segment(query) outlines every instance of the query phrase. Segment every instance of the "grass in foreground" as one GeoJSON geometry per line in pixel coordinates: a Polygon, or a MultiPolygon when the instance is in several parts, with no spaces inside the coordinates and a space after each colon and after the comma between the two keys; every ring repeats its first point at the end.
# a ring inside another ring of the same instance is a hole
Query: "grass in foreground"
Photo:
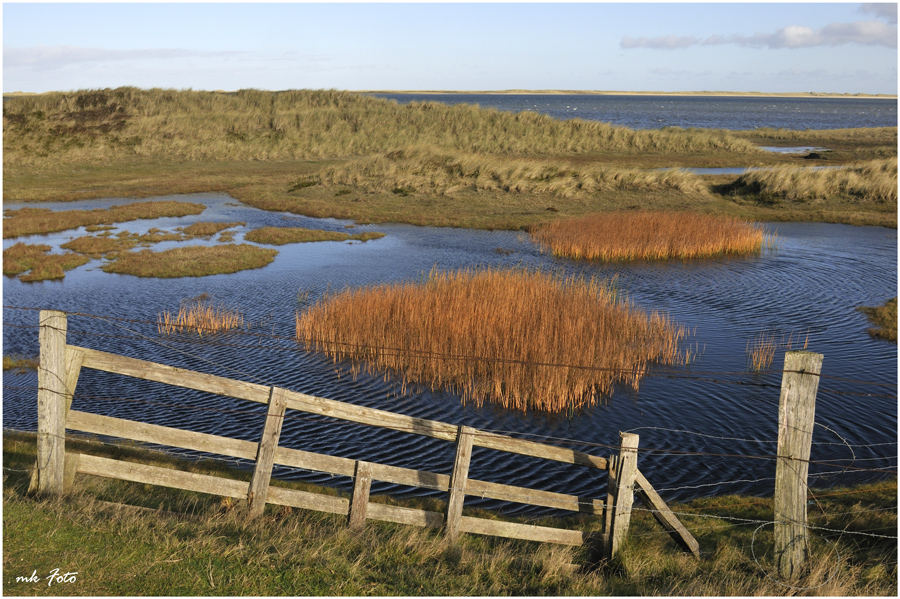
{"type": "Polygon", "coordinates": [[[357,240],[363,242],[384,237],[384,233],[374,232],[369,232],[351,235],[346,233],[294,227],[264,227],[250,231],[245,234],[244,239],[251,242],[269,245],[281,245],[308,242],[357,240]]]}
{"type": "MultiPolygon", "coordinates": [[[[817,531],[833,542],[841,557],[838,561],[830,547],[813,538],[812,572],[795,583],[818,589],[797,592],[767,577],[775,572],[766,554],[770,545],[771,525],[753,537],[755,527],[736,520],[680,516],[701,544],[701,561],[679,551],[646,511],[633,513],[631,539],[615,564],[598,563],[592,550],[468,535],[451,545],[433,530],[369,521],[361,533],[350,533],[344,517],[272,506],[256,521],[245,518],[242,504],[208,495],[80,475],[69,498],[41,500],[27,497],[28,472],[35,460],[35,435],[4,431],[4,510],[3,594],[9,596],[158,596],[308,596],[369,595],[392,596],[752,596],[816,595],[829,596],[897,596],[897,540],[853,535],[855,531],[896,536],[896,480],[818,493],[818,508],[810,510],[811,524],[843,532],[817,531]],[[75,582],[49,585],[44,578],[54,569],[78,573],[75,582]],[[40,583],[15,582],[37,571],[40,583]]],[[[67,440],[67,447],[77,451],[246,480],[250,475],[214,462],[180,462],[165,455],[126,447],[67,440]]],[[[670,505],[676,512],[758,520],[772,520],[772,499],[730,496],[670,505]]],[[[535,523],[595,530],[600,527],[599,518],[535,523]]],[[[441,511],[436,499],[406,500],[405,505],[441,511]]],[[[282,485],[310,488],[299,483],[278,482],[282,485]]]]}
{"type": "Polygon", "coordinates": [[[311,349],[340,360],[349,359],[360,369],[392,372],[402,380],[452,390],[476,405],[489,401],[511,409],[560,412],[598,403],[617,383],[636,388],[651,363],[676,364],[687,362],[691,356],[678,347],[687,332],[658,313],[647,314],[619,299],[613,286],[593,281],[559,278],[545,273],[522,270],[466,270],[449,273],[433,271],[425,282],[375,286],[334,293],[295,317],[297,338],[311,349]]]}
{"type": "Polygon", "coordinates": [[[580,218],[556,220],[533,231],[531,235],[534,240],[557,256],[579,259],[610,261],[683,259],[716,257],[726,255],[759,254],[766,240],[762,227],[732,218],[686,213],[642,212],[619,212],[588,215],[580,218]]]}
{"type": "Polygon", "coordinates": [[[152,201],[150,202],[136,202],[114,206],[106,209],[59,211],[54,211],[44,208],[23,208],[16,210],[6,210],[3,222],[3,238],[12,238],[29,235],[52,233],[89,225],[108,224],[144,219],[154,219],[164,217],[175,217],[199,214],[207,207],[202,204],[174,201],[152,201]]]}
{"type": "Polygon", "coordinates": [[[121,253],[115,260],[103,267],[104,272],[156,278],[198,277],[218,274],[228,274],[244,270],[264,267],[273,261],[277,254],[277,250],[261,248],[248,244],[227,244],[214,246],[191,246],[175,248],[159,252],[147,250],[121,253]]]}
{"type": "Polygon", "coordinates": [[[860,307],[859,310],[866,314],[869,318],[874,327],[867,329],[871,335],[891,341],[897,342],[898,311],[897,310],[898,299],[896,297],[887,301],[884,305],[875,307],[860,307]]]}

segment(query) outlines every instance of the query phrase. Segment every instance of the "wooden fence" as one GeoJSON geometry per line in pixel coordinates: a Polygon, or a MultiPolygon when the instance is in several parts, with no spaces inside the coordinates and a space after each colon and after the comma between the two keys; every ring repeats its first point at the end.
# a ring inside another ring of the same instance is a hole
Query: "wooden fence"
{"type": "Polygon", "coordinates": [[[619,453],[608,458],[436,421],[427,420],[349,404],[297,392],[187,370],[66,344],[67,318],[63,312],[41,311],[38,410],[38,454],[31,490],[44,494],[64,494],[79,473],[214,494],[247,501],[250,516],[259,516],[267,503],[345,515],[350,527],[362,527],[367,519],[442,529],[453,540],[462,532],[579,546],[595,537],[584,531],[491,520],[461,515],[466,494],[601,516],[604,529],[598,540],[607,556],[614,556],[626,539],[634,497],[642,501],[680,546],[699,557],[698,543],[672,513],[637,467],[638,434],[621,433],[619,453]],[[268,405],[260,442],[258,443],[71,410],[72,396],[83,367],[268,405]],[[287,409],[454,442],[456,452],[451,475],[447,475],[308,452],[279,446],[282,424],[287,409]],[[565,463],[608,472],[609,482],[606,501],[472,479],[467,476],[474,446],[565,463]],[[66,429],[256,461],[252,479],[247,482],[65,451],[66,429]],[[350,499],[270,485],[275,464],[354,478],[354,487],[350,499]],[[387,505],[368,501],[373,480],[437,489],[448,492],[446,513],[387,505]]]}

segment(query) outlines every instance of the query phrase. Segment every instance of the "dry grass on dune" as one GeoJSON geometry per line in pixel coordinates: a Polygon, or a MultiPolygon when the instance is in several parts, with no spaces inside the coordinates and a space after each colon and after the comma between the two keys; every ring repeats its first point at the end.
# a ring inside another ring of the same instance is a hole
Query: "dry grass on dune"
{"type": "Polygon", "coordinates": [[[616,168],[601,166],[569,166],[558,160],[515,158],[447,151],[436,147],[412,146],[400,150],[352,160],[340,165],[326,168],[318,176],[318,182],[327,185],[345,185],[371,192],[401,192],[407,190],[431,194],[450,194],[464,190],[544,193],[565,198],[606,191],[626,189],[647,190],[666,188],[695,193],[703,193],[708,189],[699,177],[677,169],[655,171],[651,170],[616,168]]]}
{"type": "Polygon", "coordinates": [[[555,255],[569,258],[608,261],[682,259],[758,253],[766,242],[766,237],[761,227],[734,218],[683,212],[678,213],[630,211],[589,215],[571,219],[561,219],[542,226],[532,232],[532,238],[555,255]]]}
{"type": "Polygon", "coordinates": [[[687,332],[659,313],[648,314],[619,299],[613,284],[562,278],[540,272],[490,269],[481,271],[464,270],[448,273],[432,271],[426,281],[350,289],[330,295],[295,318],[297,339],[309,349],[324,353],[336,360],[352,360],[354,369],[394,373],[404,381],[457,392],[464,401],[480,405],[487,401],[512,409],[557,412],[595,404],[618,383],[636,389],[651,363],[677,364],[689,361],[690,354],[678,349],[687,332]]]}
{"type": "Polygon", "coordinates": [[[815,170],[801,167],[780,167],[750,171],[737,180],[735,184],[736,193],[745,190],[759,194],[763,202],[775,203],[781,201],[804,203],[820,201],[826,198],[845,198],[857,203],[883,204],[896,207],[898,196],[898,159],[893,158],[860,162],[846,167],[815,170]]]}

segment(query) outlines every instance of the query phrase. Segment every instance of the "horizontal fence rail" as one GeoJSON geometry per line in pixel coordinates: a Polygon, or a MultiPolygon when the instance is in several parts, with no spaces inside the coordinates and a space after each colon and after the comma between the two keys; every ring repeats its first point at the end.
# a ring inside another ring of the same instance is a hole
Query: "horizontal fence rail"
{"type": "Polygon", "coordinates": [[[41,311],[41,390],[38,397],[38,460],[31,487],[41,493],[64,493],[78,473],[219,495],[247,501],[250,517],[261,514],[266,503],[345,515],[351,527],[360,528],[367,519],[441,529],[452,539],[462,532],[579,546],[595,536],[584,531],[491,520],[461,515],[465,496],[476,496],[600,516],[605,526],[600,541],[605,552],[612,557],[626,536],[634,496],[650,508],[665,530],[685,549],[699,556],[699,545],[636,467],[638,435],[623,432],[619,455],[608,459],[573,450],[445,423],[340,402],[277,387],[246,382],[66,344],[66,314],[56,311],[41,311]],[[72,399],[81,369],[92,369],[263,404],[268,407],[260,443],[71,410],[72,399]],[[313,453],[277,445],[287,409],[456,443],[456,454],[451,475],[313,453]],[[611,482],[606,501],[468,478],[473,446],[581,466],[609,473],[611,482]],[[231,457],[256,462],[251,482],[247,482],[65,451],[64,445],[66,429],[231,457]],[[272,471],[277,465],[354,478],[351,499],[271,485],[272,471]],[[373,480],[448,492],[446,514],[368,501],[373,480]],[[65,456],[50,460],[40,456],[65,456]]]}

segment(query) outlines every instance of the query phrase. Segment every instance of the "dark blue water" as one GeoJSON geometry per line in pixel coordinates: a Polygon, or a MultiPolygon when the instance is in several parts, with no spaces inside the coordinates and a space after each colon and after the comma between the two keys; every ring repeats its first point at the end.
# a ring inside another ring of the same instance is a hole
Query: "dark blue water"
{"type": "MultiPolygon", "coordinates": [[[[439,421],[504,432],[526,438],[557,438],[593,455],[608,455],[622,430],[641,434],[640,469],[667,500],[737,492],[765,495],[773,492],[774,461],[746,456],[772,456],[775,451],[780,375],[747,373],[747,343],[762,331],[809,336],[809,349],[824,354],[824,375],[819,390],[812,460],[831,462],[811,465],[815,484],[822,486],[880,479],[897,466],[897,345],[869,337],[866,317],[855,309],[862,305],[878,305],[897,294],[897,231],[892,229],[809,223],[768,224],[778,236],[778,248],[759,257],[612,266],[558,259],[545,255],[523,233],[389,225],[356,227],[355,231],[378,230],[388,236],[365,244],[329,242],[282,246],[274,263],[262,269],[200,278],[161,280],[103,273],[98,260],[69,272],[63,281],[26,284],[14,278],[4,278],[3,305],[72,311],[129,321],[70,316],[69,343],[439,421]],[[295,313],[333,289],[393,281],[418,280],[432,269],[518,265],[568,274],[619,278],[619,285],[637,306],[663,311],[695,331],[690,341],[701,353],[689,369],[647,377],[637,393],[616,391],[607,402],[568,418],[504,413],[496,409],[464,406],[455,394],[408,389],[374,374],[352,378],[343,366],[299,350],[292,340],[295,313]],[[202,293],[243,313],[252,335],[230,334],[199,340],[190,336],[160,338],[154,324],[158,314],[202,293]],[[701,459],[685,452],[714,453],[701,459]]],[[[256,441],[262,428],[262,406],[86,370],[77,386],[76,409],[256,441]]],[[[449,474],[455,452],[449,443],[296,413],[284,422],[283,446],[449,474]]],[[[605,477],[579,468],[475,448],[471,477],[590,497],[603,497],[605,477]]],[[[349,221],[307,218],[252,209],[222,195],[202,194],[180,198],[209,205],[201,216],[123,223],[118,229],[135,232],[186,225],[200,221],[247,222],[238,230],[237,243],[248,229],[263,226],[302,226],[342,231],[349,221]]],[[[3,427],[35,429],[36,376],[4,373],[3,427]]],[[[4,307],[3,352],[37,355],[37,312],[4,307]]],[[[349,488],[349,479],[280,468],[275,474],[349,488]]],[[[83,230],[16,240],[57,246],[83,230]]],[[[93,208],[122,202],[112,200],[49,205],[53,209],[93,208]]],[[[429,492],[376,483],[375,490],[400,494],[429,492]]],[[[497,503],[470,497],[470,503],[493,506],[497,503]]],[[[776,354],[774,369],[783,364],[783,348],[776,354]]]]}
{"type": "Polygon", "coordinates": [[[514,112],[535,111],[560,119],[577,118],[607,122],[636,129],[653,129],[672,126],[686,128],[690,127],[738,130],[746,130],[766,127],[798,130],[873,127],[897,127],[897,99],[845,98],[779,98],[741,97],[608,95],[471,94],[372,94],[402,103],[417,101],[432,101],[450,104],[476,104],[482,107],[514,112]]]}

